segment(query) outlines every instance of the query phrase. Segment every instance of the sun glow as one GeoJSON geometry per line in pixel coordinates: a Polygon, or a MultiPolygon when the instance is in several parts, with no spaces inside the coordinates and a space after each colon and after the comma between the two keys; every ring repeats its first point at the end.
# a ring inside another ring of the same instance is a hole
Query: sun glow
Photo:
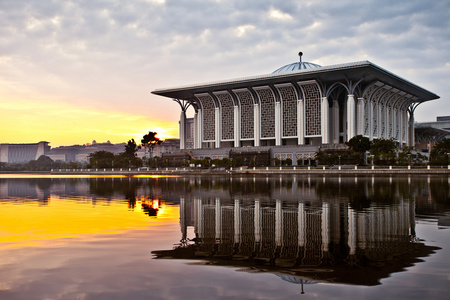
{"type": "Polygon", "coordinates": [[[45,102],[16,99],[16,101],[0,102],[1,115],[0,120],[0,143],[32,143],[44,140],[49,142],[52,147],[63,145],[84,144],[93,141],[119,143],[126,142],[132,138],[139,142],[144,135],[150,131],[158,132],[160,139],[174,138],[178,137],[178,123],[155,119],[150,120],[148,116],[121,112],[79,107],[64,103],[53,104],[45,102]]]}

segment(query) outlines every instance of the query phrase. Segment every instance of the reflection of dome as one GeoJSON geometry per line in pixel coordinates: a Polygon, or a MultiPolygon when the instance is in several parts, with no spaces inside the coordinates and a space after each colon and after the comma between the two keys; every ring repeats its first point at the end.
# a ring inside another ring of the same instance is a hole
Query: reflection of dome
{"type": "Polygon", "coordinates": [[[314,284],[318,283],[316,281],[306,280],[299,277],[287,275],[281,274],[275,274],[283,280],[291,283],[298,284],[314,284]]]}
{"type": "Polygon", "coordinates": [[[303,54],[302,52],[299,52],[300,60],[299,62],[292,63],[279,68],[273,72],[272,73],[272,74],[279,73],[283,73],[297,71],[301,70],[317,68],[322,66],[313,63],[307,62],[303,62],[302,63],[301,58],[303,54]]]}

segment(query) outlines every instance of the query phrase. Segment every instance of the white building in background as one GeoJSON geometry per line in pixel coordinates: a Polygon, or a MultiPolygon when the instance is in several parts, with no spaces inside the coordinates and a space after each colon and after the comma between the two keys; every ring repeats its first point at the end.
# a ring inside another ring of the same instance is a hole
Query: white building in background
{"type": "Polygon", "coordinates": [[[226,155],[225,149],[254,148],[269,147],[274,155],[283,155],[292,159],[302,157],[302,152],[314,152],[321,147],[337,147],[357,135],[363,135],[372,140],[376,138],[394,138],[402,145],[414,145],[414,110],[420,104],[440,97],[368,61],[355,62],[328,66],[323,66],[301,61],[300,51],[300,61],[281,67],[271,74],[155,90],[151,93],[172,99],[180,104],[182,110],[180,120],[180,149],[188,149],[188,138],[191,133],[186,116],[187,109],[192,106],[194,110],[193,127],[194,149],[190,152],[212,157],[218,153],[226,155]],[[285,145],[291,149],[280,150],[285,145]]]}
{"type": "Polygon", "coordinates": [[[180,149],[180,140],[178,139],[165,139],[161,144],[155,145],[154,149],[153,150],[152,157],[162,157],[163,154],[168,154],[178,152],[180,149]]]}
{"type": "Polygon", "coordinates": [[[38,143],[16,144],[0,144],[0,162],[9,163],[23,163],[28,162],[32,160],[37,160],[41,156],[47,154],[50,149],[49,142],[43,141],[38,143]]]}

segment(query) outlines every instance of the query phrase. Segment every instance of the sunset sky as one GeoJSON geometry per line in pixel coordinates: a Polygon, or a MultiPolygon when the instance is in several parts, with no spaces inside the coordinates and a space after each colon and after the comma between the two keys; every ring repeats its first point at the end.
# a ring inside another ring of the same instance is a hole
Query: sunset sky
{"type": "Polygon", "coordinates": [[[54,0],[0,0],[0,143],[33,143],[46,140],[53,146],[105,142],[121,143],[133,138],[140,140],[147,131],[157,131],[160,138],[178,137],[179,105],[169,99],[150,94],[152,90],[174,86],[272,73],[278,67],[297,61],[299,50],[304,53],[303,59],[323,66],[357,61],[368,60],[438,95],[442,98],[419,106],[416,112],[416,121],[433,121],[438,116],[450,114],[450,0],[365,1],[241,0],[135,0],[131,1],[97,0],[54,0]]]}

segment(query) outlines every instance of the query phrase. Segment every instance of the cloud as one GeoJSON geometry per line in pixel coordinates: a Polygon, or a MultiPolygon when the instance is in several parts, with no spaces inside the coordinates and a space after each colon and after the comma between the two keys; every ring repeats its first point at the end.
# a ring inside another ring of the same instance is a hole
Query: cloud
{"type": "Polygon", "coordinates": [[[271,18],[275,20],[284,21],[289,21],[293,20],[293,17],[288,13],[286,13],[277,9],[271,8],[269,12],[269,18],[271,18]]]}
{"type": "MultiPolygon", "coordinates": [[[[440,95],[445,100],[450,96],[450,72],[443,66],[450,62],[450,1],[365,1],[356,3],[352,1],[287,1],[277,2],[269,0],[249,1],[166,0],[114,1],[64,1],[60,2],[18,0],[0,2],[0,82],[4,83],[0,96],[0,101],[9,101],[6,97],[13,94],[31,98],[35,95],[48,98],[53,103],[67,103],[99,109],[110,107],[131,114],[144,112],[151,119],[171,120],[175,125],[180,114],[177,105],[170,100],[149,94],[154,89],[180,85],[270,73],[279,67],[297,60],[298,50],[304,53],[304,60],[324,65],[337,64],[353,61],[368,60],[440,95]]],[[[432,120],[437,113],[450,115],[450,107],[442,109],[443,104],[436,104],[424,115],[418,107],[416,120],[432,120]]]]}

